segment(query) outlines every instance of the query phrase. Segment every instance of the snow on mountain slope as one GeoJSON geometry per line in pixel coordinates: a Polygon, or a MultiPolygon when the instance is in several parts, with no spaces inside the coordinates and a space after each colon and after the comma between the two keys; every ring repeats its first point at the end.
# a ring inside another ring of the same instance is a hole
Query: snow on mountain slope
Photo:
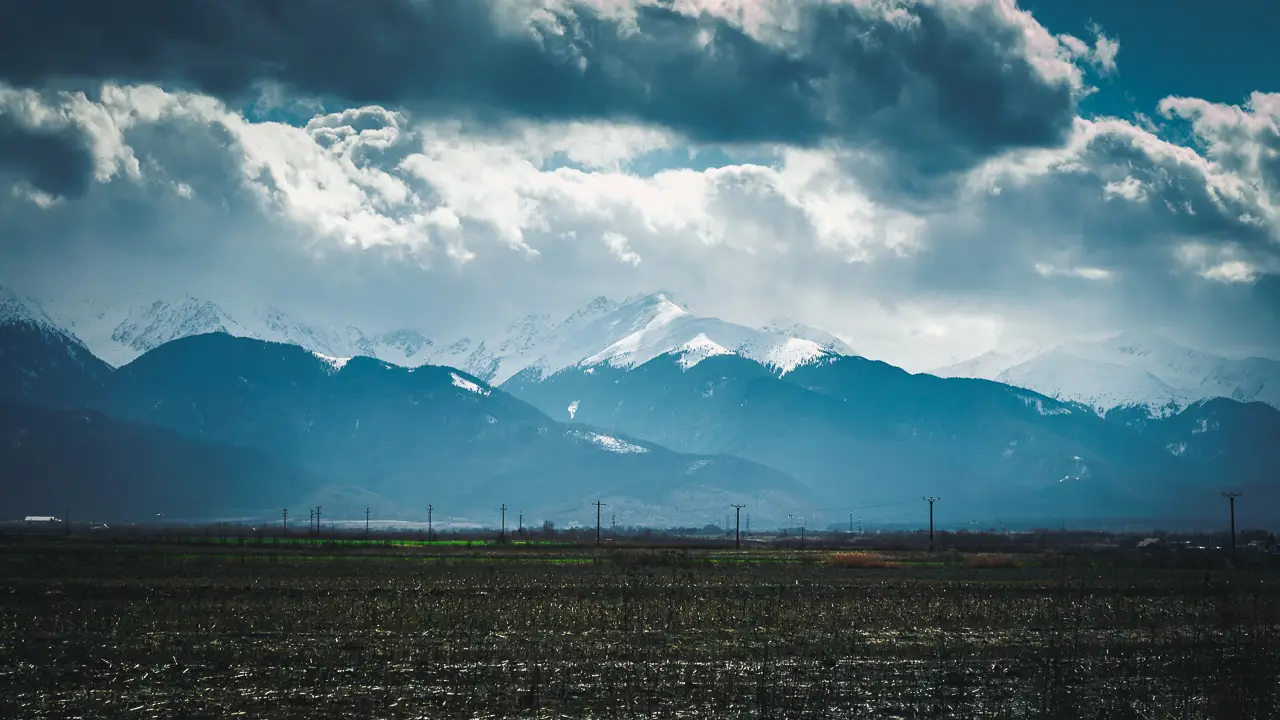
{"type": "Polygon", "coordinates": [[[437,352],[436,345],[415,330],[403,329],[372,336],[355,327],[309,323],[274,307],[234,316],[215,302],[189,296],[174,300],[155,300],[130,306],[110,307],[88,302],[54,303],[55,325],[72,331],[97,356],[117,368],[128,363],[147,351],[178,338],[214,332],[297,345],[324,356],[340,358],[366,356],[409,367],[428,363],[437,352]]]}
{"type": "Polygon", "coordinates": [[[111,307],[89,302],[49,302],[50,314],[59,326],[75,334],[94,355],[111,365],[118,367],[131,361],[146,351],[177,338],[212,332],[224,332],[235,335],[249,335],[248,331],[219,306],[206,300],[188,296],[172,301],[157,300],[130,306],[111,307]]]}
{"type": "Polygon", "coordinates": [[[1182,346],[1151,332],[1129,332],[1098,341],[1073,341],[1056,347],[990,352],[961,363],[936,370],[933,374],[943,377],[974,377],[1010,383],[1065,399],[1078,400],[1104,411],[1123,404],[1142,405],[1159,412],[1170,406],[1216,397],[1231,398],[1242,402],[1261,401],[1280,408],[1280,362],[1259,358],[1232,359],[1182,346]]]}
{"type": "Polygon", "coordinates": [[[847,344],[828,332],[790,321],[776,321],[773,326],[787,332],[773,332],[697,315],[672,299],[669,292],[633,296],[621,302],[599,296],[558,323],[546,315],[529,315],[518,319],[498,334],[463,337],[446,343],[434,342],[415,330],[405,329],[379,334],[368,333],[357,327],[309,322],[278,308],[233,313],[211,301],[188,296],[174,301],[154,300],[116,309],[87,303],[60,305],[56,323],[75,332],[92,352],[112,365],[121,366],[168,341],[192,335],[216,332],[300,346],[322,356],[336,358],[371,357],[402,366],[443,365],[458,368],[495,385],[529,369],[544,377],[571,366],[607,363],[622,367],[633,367],[670,352],[680,351],[690,363],[723,351],[743,355],[782,374],[825,355],[853,353],[847,344]]]}
{"type": "Polygon", "coordinates": [[[413,330],[404,329],[381,334],[374,339],[373,343],[379,359],[398,365],[407,366],[414,366],[422,364],[423,360],[431,356],[435,350],[435,345],[430,339],[413,330]]]}
{"type": "Polygon", "coordinates": [[[1035,346],[1027,348],[992,350],[970,359],[933,370],[930,374],[945,378],[973,378],[993,380],[1003,372],[1052,350],[1052,347],[1035,346]]]}
{"type": "Polygon", "coordinates": [[[814,341],[778,335],[714,318],[697,316],[665,291],[632,297],[621,303],[598,299],[546,334],[546,341],[534,343],[525,355],[502,358],[499,371],[489,381],[497,385],[527,369],[536,370],[543,378],[571,366],[591,366],[606,363],[615,367],[632,368],[668,353],[677,353],[687,368],[710,356],[731,353],[742,355],[782,373],[831,353],[814,341]]]}
{"type": "Polygon", "coordinates": [[[857,351],[841,338],[826,330],[812,326],[784,317],[778,317],[773,319],[762,328],[765,332],[775,335],[810,341],[819,345],[822,349],[838,355],[855,356],[860,355],[857,351]]]}
{"type": "Polygon", "coordinates": [[[1280,408],[1280,362],[1259,358],[1232,359],[1182,346],[1152,333],[1126,333],[1099,342],[1071,344],[1072,352],[1082,357],[1114,363],[1146,371],[1195,400],[1217,397],[1226,397],[1245,402],[1258,400],[1280,408]]]}
{"type": "Polygon", "coordinates": [[[353,357],[357,356],[376,357],[373,345],[363,332],[354,327],[315,325],[301,321],[274,307],[269,307],[264,311],[251,314],[248,319],[248,337],[296,345],[327,355],[338,357],[353,357]]]}
{"type": "Polygon", "coordinates": [[[712,341],[704,334],[700,334],[692,340],[676,349],[673,353],[679,356],[678,362],[683,368],[688,369],[696,365],[704,359],[719,355],[733,354],[730,350],[712,341]]]}
{"type": "Polygon", "coordinates": [[[1093,408],[1101,413],[1116,407],[1135,405],[1146,406],[1154,416],[1164,416],[1181,410],[1189,404],[1188,398],[1147,371],[1126,366],[1081,358],[1059,350],[1037,357],[1002,372],[995,379],[999,382],[1032,390],[1059,400],[1078,402],[1093,408]]]}
{"type": "Polygon", "coordinates": [[[6,288],[0,287],[0,327],[11,325],[23,325],[37,329],[46,334],[53,333],[69,337],[73,340],[79,340],[72,334],[67,332],[54,321],[45,311],[39,302],[33,299],[19,296],[6,288]]]}
{"type": "MultiPolygon", "coordinates": [[[[218,332],[239,336],[246,336],[249,332],[214,303],[187,296],[176,302],[157,301],[131,314],[112,332],[111,340],[122,349],[134,351],[138,355],[173,340],[194,335],[218,332]]],[[[109,362],[113,362],[114,358],[104,358],[109,362]]]]}
{"type": "Polygon", "coordinates": [[[502,354],[496,358],[493,376],[487,380],[496,385],[527,369],[534,370],[544,377],[564,368],[578,364],[584,358],[597,352],[602,344],[610,344],[608,331],[597,326],[598,321],[618,311],[624,304],[600,295],[556,325],[547,316],[528,316],[513,323],[495,345],[502,354]]]}

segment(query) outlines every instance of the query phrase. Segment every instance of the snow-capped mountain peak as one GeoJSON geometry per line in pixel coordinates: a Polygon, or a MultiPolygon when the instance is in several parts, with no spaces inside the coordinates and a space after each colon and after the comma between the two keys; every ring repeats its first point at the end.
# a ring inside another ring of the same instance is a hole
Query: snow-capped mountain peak
{"type": "Polygon", "coordinates": [[[1163,415],[1181,410],[1190,403],[1188,397],[1146,370],[1121,364],[1083,358],[1058,349],[1003,371],[996,377],[997,381],[1018,387],[1028,388],[1063,401],[1075,401],[1093,408],[1101,413],[1117,407],[1144,406],[1154,415],[1163,415]]]}
{"type": "Polygon", "coordinates": [[[822,358],[840,354],[829,350],[817,342],[810,340],[779,335],[769,335],[764,337],[748,341],[738,348],[738,354],[752,359],[782,375],[786,374],[799,367],[810,364],[822,358]]]}
{"type": "Polygon", "coordinates": [[[59,327],[46,313],[39,303],[32,299],[19,296],[6,288],[0,287],[0,326],[22,324],[28,325],[46,331],[62,331],[59,327]]]}
{"type": "Polygon", "coordinates": [[[700,334],[693,339],[682,345],[673,352],[677,357],[677,361],[685,370],[693,367],[703,360],[715,356],[732,354],[732,351],[711,340],[704,334],[700,334]]]}
{"type": "MultiPolygon", "coordinates": [[[[174,302],[155,301],[131,313],[112,331],[110,339],[115,343],[134,352],[135,356],[175,339],[200,334],[220,332],[238,336],[249,335],[247,331],[219,306],[207,300],[186,296],[174,302]]],[[[123,356],[102,358],[115,365],[123,356]]]]}
{"type": "Polygon", "coordinates": [[[839,355],[854,356],[860,354],[842,338],[827,330],[802,323],[793,319],[785,317],[775,317],[761,329],[769,333],[815,343],[828,352],[839,355]]]}
{"type": "Polygon", "coordinates": [[[1158,415],[1191,402],[1214,397],[1229,397],[1243,402],[1260,401],[1280,408],[1280,362],[1258,358],[1235,360],[1183,346],[1151,331],[1130,331],[1100,340],[1070,342],[1053,348],[1035,347],[1012,352],[993,351],[934,373],[946,377],[979,377],[1024,387],[1064,400],[1078,401],[1104,411],[1123,405],[1141,405],[1158,415]]]}
{"type": "Polygon", "coordinates": [[[403,329],[381,334],[374,341],[375,346],[381,348],[380,359],[400,365],[413,365],[430,356],[435,348],[433,341],[414,330],[403,329]]]}

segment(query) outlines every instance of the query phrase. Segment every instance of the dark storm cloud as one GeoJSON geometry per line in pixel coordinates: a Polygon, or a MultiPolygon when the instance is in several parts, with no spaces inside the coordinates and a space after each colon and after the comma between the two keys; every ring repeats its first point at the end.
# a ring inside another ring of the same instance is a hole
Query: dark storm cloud
{"type": "Polygon", "coordinates": [[[801,9],[799,30],[784,44],[765,43],[710,15],[695,18],[658,6],[638,9],[638,32],[620,32],[616,23],[584,9],[559,18],[565,33],[529,30],[498,19],[492,3],[481,0],[387,0],[365,3],[330,0],[146,0],[43,0],[0,4],[0,77],[15,85],[36,86],[69,79],[139,81],[190,87],[238,102],[248,99],[260,82],[277,83],[295,94],[495,120],[506,117],[631,119],[667,126],[701,142],[775,142],[810,145],[833,140],[873,150],[897,176],[885,181],[913,188],[931,177],[961,171],[1007,148],[1060,144],[1070,129],[1075,106],[1069,81],[1047,81],[1028,63],[1021,33],[987,6],[968,11],[941,3],[911,5],[912,23],[888,22],[879,11],[814,3],[801,9]]]}
{"type": "Polygon", "coordinates": [[[0,178],[11,176],[24,180],[36,189],[55,196],[80,196],[92,180],[94,165],[92,153],[76,129],[49,130],[28,128],[0,111],[0,178]]]}

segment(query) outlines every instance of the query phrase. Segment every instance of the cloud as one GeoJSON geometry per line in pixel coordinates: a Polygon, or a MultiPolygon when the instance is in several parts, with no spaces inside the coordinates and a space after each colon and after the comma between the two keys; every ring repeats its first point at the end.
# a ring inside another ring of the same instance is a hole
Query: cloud
{"type": "Polygon", "coordinates": [[[1058,267],[1048,263],[1036,263],[1034,266],[1037,273],[1045,277],[1061,276],[1066,277],[1074,277],[1094,281],[1110,279],[1113,275],[1111,271],[1103,268],[1081,267],[1058,267]]]}
{"type": "MultiPolygon", "coordinates": [[[[386,330],[411,326],[442,338],[492,327],[531,311],[559,313],[597,294],[622,295],[669,286],[701,311],[748,323],[786,314],[835,330],[869,353],[920,371],[982,352],[1004,337],[1061,337],[1152,326],[1198,344],[1280,346],[1277,96],[1258,93],[1240,107],[1172,97],[1157,107],[1163,125],[1077,115],[1075,100],[1088,91],[1085,72],[1113,68],[1117,49],[1097,28],[1092,42],[1049,33],[1014,3],[994,0],[939,2],[680,0],[662,6],[642,0],[377,3],[308,17],[309,0],[286,5],[232,1],[161,6],[123,42],[108,33],[97,48],[1,55],[0,151],[0,224],[0,280],[40,296],[200,295],[252,308],[273,304],[310,316],[386,330]],[[498,77],[495,62],[516,57],[526,63],[513,79],[498,77]],[[343,23],[351,28],[343,54],[329,48],[343,23]],[[440,46],[409,43],[415,35],[440,38],[440,46]],[[422,71],[447,66],[447,78],[422,71]]],[[[93,6],[48,33],[52,48],[105,11],[93,6]]]]}
{"type": "Polygon", "coordinates": [[[1146,187],[1141,181],[1131,176],[1127,176],[1121,180],[1108,182],[1103,188],[1104,198],[1109,199],[1121,198],[1135,202],[1140,202],[1146,200],[1146,187]]]}
{"type": "Polygon", "coordinates": [[[114,81],[191,88],[241,107],[265,88],[345,106],[381,105],[428,115],[498,123],[511,119],[613,121],[666,128],[698,144],[771,143],[815,147],[831,142],[870,149],[905,177],[958,173],[1010,148],[1059,145],[1069,132],[1084,77],[1065,39],[1052,36],[1009,0],[838,2],[823,0],[610,0],[389,0],[373,4],[346,4],[315,0],[193,0],[181,3],[133,0],[108,6],[86,0],[49,0],[0,10],[0,77],[16,86],[39,87],[52,82],[114,81]]]}
{"type": "Polygon", "coordinates": [[[609,249],[620,261],[634,266],[639,264],[641,260],[640,256],[630,249],[628,238],[620,234],[612,232],[607,232],[603,235],[602,240],[609,249]]]}

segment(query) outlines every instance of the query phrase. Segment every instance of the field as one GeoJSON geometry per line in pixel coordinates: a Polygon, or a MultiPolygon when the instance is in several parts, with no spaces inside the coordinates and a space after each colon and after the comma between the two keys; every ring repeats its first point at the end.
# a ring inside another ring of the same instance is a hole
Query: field
{"type": "Polygon", "coordinates": [[[0,717],[442,717],[1119,718],[1275,718],[1280,712],[1280,580],[1273,571],[1097,569],[1081,558],[763,550],[674,550],[302,544],[265,547],[232,544],[105,542],[27,538],[0,545],[0,717]]]}

